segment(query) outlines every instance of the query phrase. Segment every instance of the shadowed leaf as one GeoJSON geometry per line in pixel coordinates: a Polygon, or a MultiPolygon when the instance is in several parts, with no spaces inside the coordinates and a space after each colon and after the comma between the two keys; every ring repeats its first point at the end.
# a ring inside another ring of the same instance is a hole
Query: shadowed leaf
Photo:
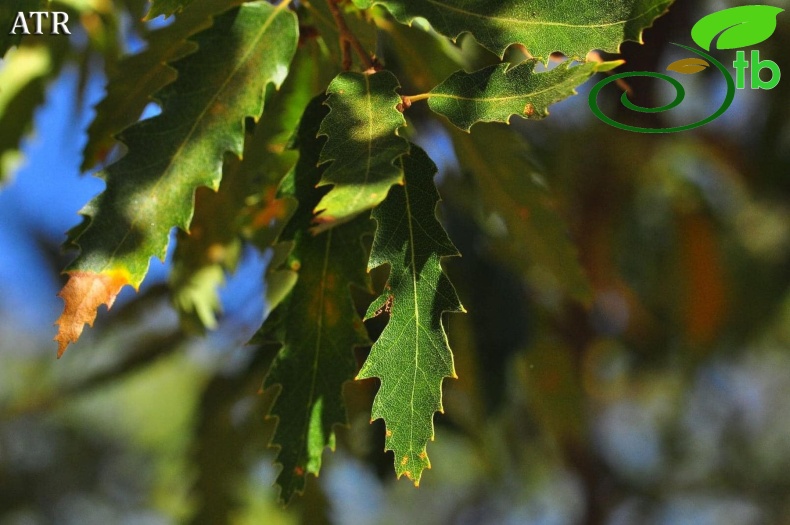
{"type": "MultiPolygon", "coordinates": [[[[145,277],[152,256],[163,258],[166,253],[170,231],[176,226],[187,231],[193,214],[194,191],[201,185],[216,189],[220,182],[223,157],[228,153],[239,156],[243,146],[245,117],[258,118],[262,111],[265,86],[270,83],[280,86],[285,77],[297,43],[297,23],[294,14],[266,3],[250,3],[216,18],[214,26],[196,37],[200,51],[174,64],[179,73],[178,80],[163,90],[159,95],[163,108],[162,115],[141,122],[125,131],[120,137],[129,150],[126,156],[108,168],[106,176],[107,188],[82,211],[91,220],[77,228],[78,236],[75,240],[82,252],[66,271],[73,276],[86,274],[109,275],[122,271],[127,283],[137,288],[145,277]]],[[[79,296],[68,295],[67,311],[79,296]]]]}
{"type": "Polygon", "coordinates": [[[282,345],[264,382],[265,389],[279,384],[280,391],[269,413],[279,419],[272,444],[281,448],[276,460],[284,466],[277,479],[283,501],[288,502],[294,494],[303,492],[308,473],[318,475],[324,447],[334,448],[335,438],[333,425],[347,423],[342,393],[343,382],[353,379],[355,365],[353,347],[369,344],[366,331],[352,301],[350,285],[369,290],[370,285],[365,269],[366,254],[361,238],[372,231],[373,223],[366,217],[361,217],[315,236],[310,232],[314,207],[325,191],[315,187],[325,169],[317,166],[324,139],[316,137],[321,122],[327,111],[321,95],[309,105],[300,124],[296,145],[300,153],[298,165],[284,178],[278,197],[292,197],[300,204],[277,240],[292,243],[292,249],[283,263],[273,272],[291,271],[298,277],[290,291],[266,319],[255,341],[276,341],[282,345]]]}
{"type": "Polygon", "coordinates": [[[272,89],[267,98],[265,123],[255,126],[252,135],[248,133],[242,160],[230,155],[224,162],[222,182],[218,193],[202,187],[196,194],[195,214],[188,233],[179,231],[170,279],[173,301],[185,326],[197,332],[215,328],[221,307],[218,289],[225,282],[225,273],[234,271],[240,257],[243,240],[251,241],[262,251],[269,247],[294,209],[290,199],[276,199],[277,186],[296,160],[297,154],[286,147],[306,106],[314,95],[322,91],[329,80],[322,69],[327,65],[321,55],[313,56],[316,46],[314,42],[300,48],[291,67],[292,71],[279,91],[272,89]]]}
{"type": "Polygon", "coordinates": [[[213,16],[226,11],[242,0],[201,0],[191,8],[177,15],[173,23],[148,35],[146,48],[140,53],[123,58],[108,81],[105,97],[96,105],[96,115],[88,130],[88,140],[85,147],[81,169],[87,171],[103,161],[116,143],[115,135],[136,122],[145,108],[154,99],[154,94],[176,79],[177,71],[168,64],[195,52],[197,48],[195,42],[186,39],[211,26],[213,16]]]}

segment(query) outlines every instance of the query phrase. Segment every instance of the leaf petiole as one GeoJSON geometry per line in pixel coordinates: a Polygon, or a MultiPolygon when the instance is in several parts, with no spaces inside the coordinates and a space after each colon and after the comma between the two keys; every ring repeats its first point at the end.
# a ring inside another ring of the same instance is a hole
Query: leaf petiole
{"type": "Polygon", "coordinates": [[[427,100],[433,96],[431,93],[423,93],[418,95],[406,96],[402,96],[403,104],[403,108],[407,109],[415,102],[421,101],[423,100],[427,100]]]}

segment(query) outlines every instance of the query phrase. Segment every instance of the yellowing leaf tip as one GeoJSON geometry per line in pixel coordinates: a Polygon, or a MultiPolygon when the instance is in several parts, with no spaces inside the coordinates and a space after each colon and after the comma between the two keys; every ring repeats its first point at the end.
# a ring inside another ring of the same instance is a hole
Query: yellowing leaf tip
{"type": "Polygon", "coordinates": [[[76,342],[79,338],[86,324],[92,326],[97,314],[98,308],[101,304],[105,304],[109,310],[123,286],[130,284],[128,272],[120,270],[105,273],[99,274],[92,272],[78,271],[70,272],[68,282],[58,294],[64,301],[64,310],[54,325],[59,326],[58,334],[52,339],[58,342],[58,359],[62,356],[69,344],[76,342]]]}

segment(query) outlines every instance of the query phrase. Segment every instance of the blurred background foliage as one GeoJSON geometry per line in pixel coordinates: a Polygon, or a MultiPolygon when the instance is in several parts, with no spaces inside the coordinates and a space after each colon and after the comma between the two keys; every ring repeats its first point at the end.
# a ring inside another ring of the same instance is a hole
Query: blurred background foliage
{"type": "MultiPolygon", "coordinates": [[[[68,259],[59,247],[81,204],[102,187],[98,179],[78,177],[85,131],[105,81],[123,54],[141,49],[157,21],[143,25],[144,0],[64,0],[52,5],[72,14],[72,38],[34,37],[6,58],[0,73],[0,171],[4,176],[0,208],[0,524],[328,523],[349,524],[409,523],[738,525],[790,523],[790,97],[788,80],[771,91],[741,90],[728,114],[696,132],[654,136],[618,131],[594,119],[584,93],[558,105],[546,121],[475,128],[483,143],[450,132],[416,104],[409,113],[412,131],[440,165],[441,216],[464,257],[445,264],[469,313],[451,318],[449,333],[460,379],[445,382],[445,414],[436,416],[437,438],[430,446],[433,466],[418,489],[393,479],[392,457],[384,454],[382,422],[368,423],[375,383],[347,384],[350,429],[341,429],[338,450],[325,456],[325,470],[287,510],[277,505],[271,451],[266,446],[274,426],[263,418],[272,394],[258,392],[272,352],[243,345],[259,326],[266,308],[261,277],[272,254],[241,246],[238,266],[221,293],[224,315],[206,338],[193,335],[171,307],[166,277],[171,262],[157,265],[139,296],[127,292],[64,359],[55,363],[52,322],[59,312],[60,269],[68,259]],[[584,272],[565,265],[569,239],[573,239],[584,272]],[[497,169],[502,187],[492,187],[471,172],[497,169]],[[22,136],[25,161],[16,149],[22,136]]],[[[624,44],[625,70],[661,71],[680,55],[668,42],[688,42],[691,25],[705,14],[739,2],[679,0],[645,35],[645,45],[624,44]]],[[[447,74],[447,55],[429,41],[414,61],[388,61],[409,94],[447,74]]],[[[720,83],[703,75],[684,105],[684,115],[709,114],[723,94],[720,83]]],[[[761,47],[761,55],[790,72],[790,16],[781,15],[779,31],[761,47]]],[[[383,60],[403,40],[426,38],[426,33],[389,28],[382,20],[378,48],[383,60]]],[[[492,60],[466,38],[450,54],[468,66],[492,60]]],[[[655,83],[634,81],[635,102],[645,105],[669,98],[655,83]]],[[[617,92],[610,92],[607,111],[617,113],[617,92]]],[[[375,319],[368,327],[374,336],[382,328],[375,319]]]]}

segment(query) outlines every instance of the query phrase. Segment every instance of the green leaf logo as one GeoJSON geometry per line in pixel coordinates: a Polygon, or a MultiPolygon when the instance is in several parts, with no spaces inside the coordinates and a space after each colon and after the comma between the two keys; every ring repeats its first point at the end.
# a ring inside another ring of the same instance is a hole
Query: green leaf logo
{"type": "Polygon", "coordinates": [[[697,22],[692,29],[691,36],[695,43],[709,52],[714,39],[720,34],[717,44],[717,49],[733,49],[746,47],[758,44],[766,40],[775,32],[777,24],[776,17],[785,9],[763,5],[750,5],[726,9],[706,16],[697,22]]]}

